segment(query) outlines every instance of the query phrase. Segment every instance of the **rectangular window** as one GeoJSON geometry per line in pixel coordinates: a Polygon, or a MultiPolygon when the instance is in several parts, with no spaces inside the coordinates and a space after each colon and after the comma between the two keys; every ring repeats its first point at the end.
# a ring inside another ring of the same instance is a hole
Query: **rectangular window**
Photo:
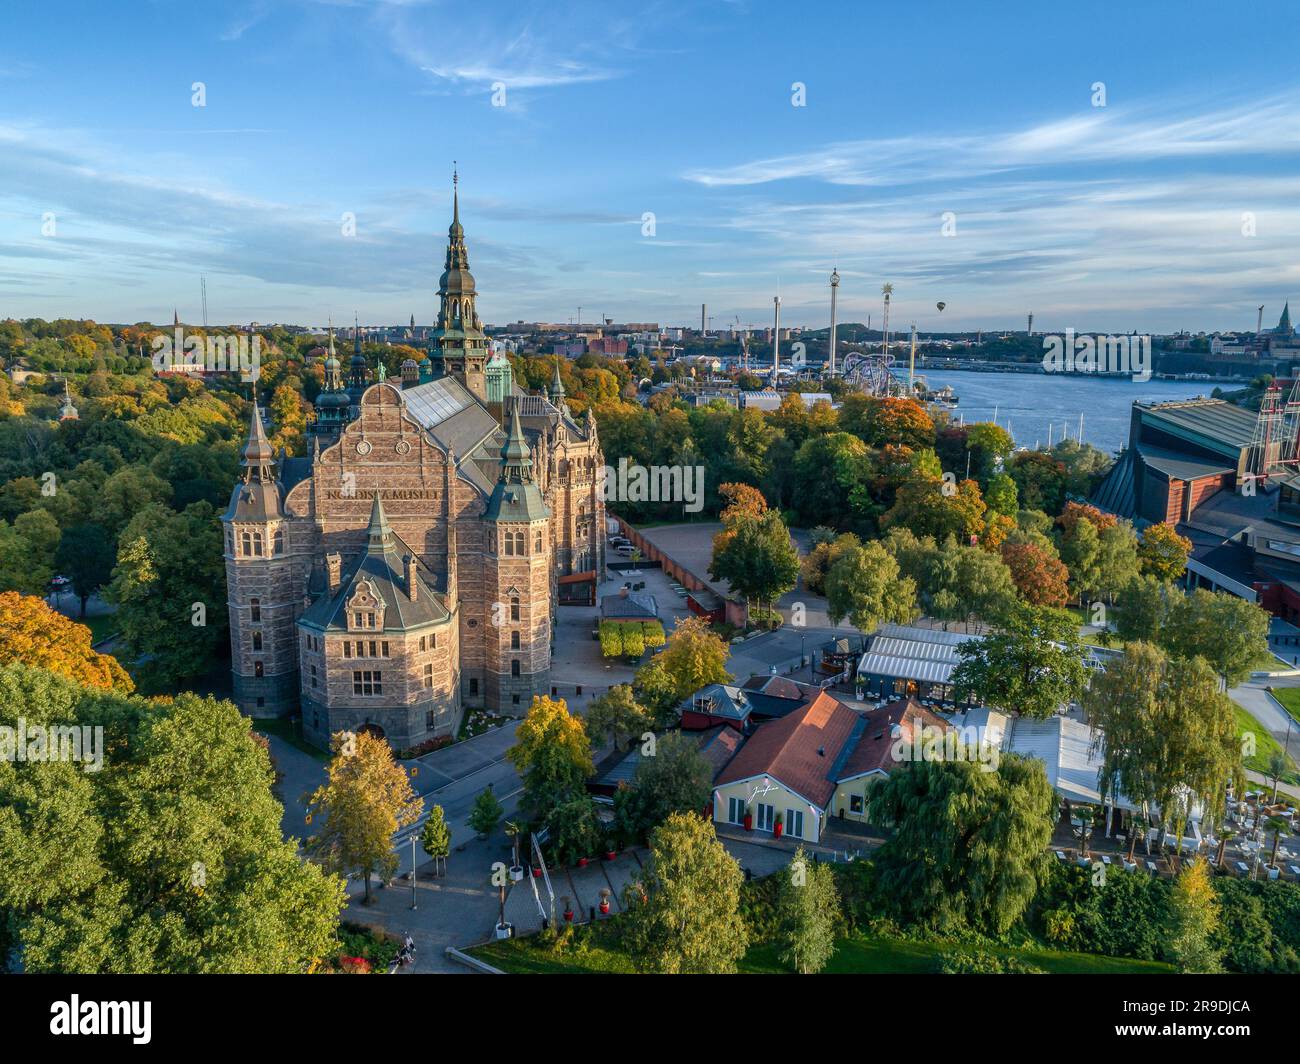
{"type": "Polygon", "coordinates": [[[420,651],[423,652],[427,649],[426,644],[427,638],[422,636],[420,639],[419,648],[420,651]]]}
{"type": "Polygon", "coordinates": [[[434,710],[431,709],[426,712],[426,729],[431,730],[435,727],[436,719],[436,715],[434,710]]]}
{"type": "Polygon", "coordinates": [[[745,804],[744,799],[733,797],[729,799],[728,814],[728,822],[739,825],[743,825],[745,810],[745,804]]]}
{"type": "Polygon", "coordinates": [[[512,677],[517,677],[521,676],[520,663],[518,659],[512,659],[511,666],[511,673],[512,677]]]}
{"type": "Polygon", "coordinates": [[[520,633],[517,631],[511,631],[511,649],[520,649],[520,633]]]}
{"type": "Polygon", "coordinates": [[[261,650],[263,647],[263,639],[261,631],[255,631],[253,634],[253,650],[261,650]]]}
{"type": "Polygon", "coordinates": [[[469,694],[472,696],[477,696],[479,689],[479,683],[477,678],[471,678],[469,682],[469,694]]]}
{"type": "Polygon", "coordinates": [[[369,652],[368,656],[373,658],[377,656],[377,652],[376,641],[372,640],[369,643],[369,652]]]}
{"type": "Polygon", "coordinates": [[[354,694],[365,696],[382,695],[382,688],[381,673],[368,671],[354,671],[353,675],[354,685],[354,694]]]}
{"type": "Polygon", "coordinates": [[[864,805],[864,799],[862,795],[854,794],[849,797],[849,811],[853,813],[862,814],[864,805]]]}
{"type": "Polygon", "coordinates": [[[433,664],[426,664],[424,668],[424,687],[427,689],[432,689],[433,685],[433,664]]]}
{"type": "Polygon", "coordinates": [[[358,628],[362,628],[362,614],[359,612],[354,612],[354,627],[358,628]]]}
{"type": "Polygon", "coordinates": [[[757,803],[757,829],[763,831],[772,831],[774,826],[774,815],[775,811],[773,806],[762,803],[757,803]]]}
{"type": "Polygon", "coordinates": [[[390,656],[389,645],[389,641],[382,641],[381,648],[382,656],[386,658],[390,656]]]}
{"type": "Polygon", "coordinates": [[[803,838],[803,812],[799,810],[787,809],[785,815],[785,833],[792,837],[799,838],[803,838]]]}

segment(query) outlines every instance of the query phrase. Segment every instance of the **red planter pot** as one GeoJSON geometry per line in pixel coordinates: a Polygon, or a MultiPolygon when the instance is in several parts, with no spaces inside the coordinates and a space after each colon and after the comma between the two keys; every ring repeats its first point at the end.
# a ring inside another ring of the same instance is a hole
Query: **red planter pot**
{"type": "Polygon", "coordinates": [[[610,903],[606,900],[602,900],[599,905],[599,912],[603,915],[608,915],[610,911],[610,903]]]}
{"type": "Polygon", "coordinates": [[[752,814],[746,813],[743,820],[743,826],[745,831],[751,831],[753,820],[752,814]]]}
{"type": "Polygon", "coordinates": [[[579,858],[577,863],[578,867],[582,868],[588,866],[588,858],[584,857],[579,858]]]}
{"type": "Polygon", "coordinates": [[[541,878],[542,873],[542,869],[539,867],[532,867],[532,873],[534,878],[541,878]]]}
{"type": "Polygon", "coordinates": [[[573,910],[569,909],[564,912],[563,917],[566,922],[572,922],[574,918],[574,914],[573,910]]]}
{"type": "Polygon", "coordinates": [[[779,821],[774,824],[774,838],[780,838],[782,834],[783,826],[779,821]]]}
{"type": "Polygon", "coordinates": [[[611,862],[615,860],[616,856],[616,851],[611,849],[606,851],[604,855],[604,859],[611,862]]]}

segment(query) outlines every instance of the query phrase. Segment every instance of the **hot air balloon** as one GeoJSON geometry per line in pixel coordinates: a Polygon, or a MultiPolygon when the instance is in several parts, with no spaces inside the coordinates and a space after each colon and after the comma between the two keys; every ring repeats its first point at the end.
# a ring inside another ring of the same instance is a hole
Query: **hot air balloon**
{"type": "Polygon", "coordinates": [[[938,310],[941,312],[945,309],[946,303],[941,301],[936,304],[938,310]]]}

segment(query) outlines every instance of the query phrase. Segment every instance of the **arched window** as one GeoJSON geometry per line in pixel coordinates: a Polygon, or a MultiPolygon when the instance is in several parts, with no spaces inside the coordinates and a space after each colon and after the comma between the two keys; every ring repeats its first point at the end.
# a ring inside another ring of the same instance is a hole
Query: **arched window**
{"type": "Polygon", "coordinates": [[[264,669],[263,662],[257,661],[254,665],[255,677],[260,678],[264,677],[264,669]]]}
{"type": "Polygon", "coordinates": [[[507,531],[504,535],[504,554],[508,556],[514,556],[515,552],[514,547],[514,535],[507,531]]]}
{"type": "Polygon", "coordinates": [[[241,554],[244,556],[250,556],[252,553],[252,533],[244,530],[241,534],[241,554]]]}
{"type": "Polygon", "coordinates": [[[521,531],[515,533],[515,551],[518,556],[524,556],[527,554],[525,533],[521,531]]]}
{"type": "Polygon", "coordinates": [[[260,604],[260,599],[254,598],[250,600],[250,620],[254,623],[260,623],[261,619],[260,604]]]}
{"type": "Polygon", "coordinates": [[[264,553],[264,541],[261,531],[253,532],[253,552],[254,556],[261,557],[264,553]]]}
{"type": "Polygon", "coordinates": [[[536,532],[535,538],[534,553],[541,554],[543,549],[543,538],[540,530],[536,532]]]}
{"type": "Polygon", "coordinates": [[[263,647],[263,639],[261,631],[255,631],[253,634],[253,649],[256,651],[260,651],[263,647]]]}
{"type": "Polygon", "coordinates": [[[277,556],[284,554],[284,533],[282,529],[277,529],[274,534],[273,547],[273,554],[277,556]]]}

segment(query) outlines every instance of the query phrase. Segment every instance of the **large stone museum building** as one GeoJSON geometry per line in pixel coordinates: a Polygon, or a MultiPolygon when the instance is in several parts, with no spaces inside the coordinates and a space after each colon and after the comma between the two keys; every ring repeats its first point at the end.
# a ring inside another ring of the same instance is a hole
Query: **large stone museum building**
{"type": "Polygon", "coordinates": [[[424,359],[403,363],[400,381],[371,380],[359,340],[345,376],[331,342],[304,459],[274,455],[255,405],[240,481],[223,518],[235,699],[245,712],[261,716],[301,713],[305,736],[322,747],[339,730],[369,730],[402,749],[457,729],[466,706],[522,715],[534,694],[549,693],[553,625],[561,591],[592,585],[603,562],[604,507],[597,474],[604,465],[593,416],[571,417],[557,371],[547,395],[523,393],[504,355],[492,355],[479,318],[456,197],[435,327],[424,359]]]}

